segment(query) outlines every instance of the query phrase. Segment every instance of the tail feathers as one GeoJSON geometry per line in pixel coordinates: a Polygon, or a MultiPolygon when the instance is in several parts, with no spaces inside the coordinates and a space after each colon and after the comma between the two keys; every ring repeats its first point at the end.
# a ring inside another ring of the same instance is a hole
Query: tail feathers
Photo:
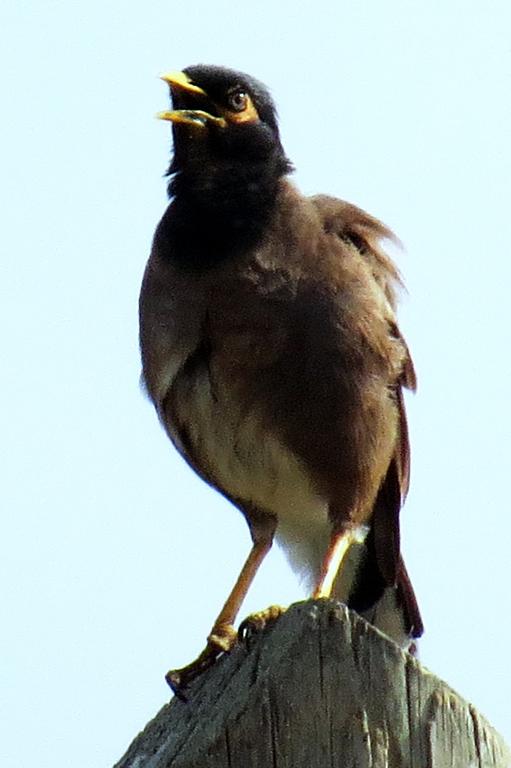
{"type": "Polygon", "coordinates": [[[408,630],[404,613],[400,604],[397,589],[393,587],[387,587],[378,602],[368,610],[360,613],[366,620],[390,638],[403,649],[408,650],[413,643],[413,636],[408,630]]]}
{"type": "Polygon", "coordinates": [[[398,579],[400,559],[400,533],[399,518],[402,500],[398,462],[393,459],[390,463],[385,477],[379,490],[374,504],[371,529],[372,535],[371,540],[372,548],[371,555],[374,555],[378,569],[387,585],[394,585],[398,579]]]}
{"type": "Polygon", "coordinates": [[[370,623],[389,637],[401,647],[406,650],[415,650],[416,646],[414,640],[420,637],[423,632],[423,625],[412,586],[404,569],[403,575],[399,575],[396,587],[386,587],[378,601],[370,608],[360,614],[370,623]]]}
{"type": "Polygon", "coordinates": [[[423,635],[423,625],[415,594],[402,557],[398,558],[395,582],[390,584],[382,574],[375,546],[375,530],[371,528],[365,542],[365,550],[354,584],[347,601],[348,606],[360,614],[368,621],[405,649],[409,649],[415,639],[423,635]]]}
{"type": "Polygon", "coordinates": [[[418,638],[422,636],[424,628],[418,604],[412,584],[402,557],[401,557],[396,589],[398,603],[401,607],[405,620],[405,624],[411,637],[418,638]]]}

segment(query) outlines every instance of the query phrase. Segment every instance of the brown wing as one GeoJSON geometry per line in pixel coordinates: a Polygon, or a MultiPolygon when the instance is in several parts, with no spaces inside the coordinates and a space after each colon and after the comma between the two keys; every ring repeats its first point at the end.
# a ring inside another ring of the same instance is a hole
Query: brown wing
{"type": "Polygon", "coordinates": [[[326,230],[334,232],[344,241],[353,245],[370,266],[375,282],[379,285],[389,304],[389,334],[401,344],[403,349],[403,358],[402,369],[396,385],[395,393],[399,416],[400,433],[395,456],[401,503],[406,496],[409,484],[410,466],[410,451],[406,415],[402,390],[402,386],[414,391],[417,385],[415,371],[408,347],[399,329],[394,316],[397,290],[402,286],[402,279],[394,263],[385,252],[382,246],[383,242],[399,242],[391,230],[380,221],[352,204],[329,196],[320,195],[310,198],[320,212],[326,230]]]}
{"type": "Polygon", "coordinates": [[[400,245],[399,240],[388,227],[381,222],[353,204],[325,195],[318,195],[311,198],[311,202],[316,206],[323,221],[325,230],[330,232],[334,232],[344,241],[353,245],[370,265],[374,278],[383,291],[391,307],[395,310],[397,289],[402,286],[402,281],[399,271],[382,246],[385,241],[400,245]]]}
{"type": "Polygon", "coordinates": [[[375,281],[381,289],[389,305],[389,334],[402,345],[403,357],[401,372],[395,384],[395,396],[399,419],[399,431],[394,454],[374,505],[371,530],[367,542],[367,555],[365,565],[349,604],[357,610],[363,609],[380,598],[386,586],[396,586],[409,632],[416,638],[422,634],[423,626],[414,592],[400,552],[399,514],[408,490],[410,477],[410,447],[406,414],[402,387],[415,391],[417,384],[413,362],[407,345],[397,325],[394,314],[397,291],[402,285],[401,277],[394,263],[385,252],[382,246],[383,242],[399,242],[392,232],[383,223],[352,204],[330,197],[321,195],[311,198],[323,220],[326,231],[335,232],[343,241],[353,245],[369,265],[375,281]]]}
{"type": "Polygon", "coordinates": [[[415,371],[408,347],[399,329],[394,315],[397,291],[402,285],[401,277],[395,265],[383,249],[382,242],[399,242],[392,232],[380,221],[359,208],[347,202],[329,196],[319,195],[310,199],[319,211],[326,231],[335,232],[340,239],[354,246],[369,265],[373,276],[388,302],[389,308],[389,335],[401,345],[403,353],[401,370],[395,385],[395,394],[399,417],[399,435],[394,458],[396,479],[389,478],[388,482],[392,484],[397,480],[399,487],[399,495],[394,491],[386,493],[393,498],[399,496],[400,504],[404,501],[408,489],[410,470],[410,451],[406,415],[402,390],[403,386],[415,392],[417,383],[415,371]]]}

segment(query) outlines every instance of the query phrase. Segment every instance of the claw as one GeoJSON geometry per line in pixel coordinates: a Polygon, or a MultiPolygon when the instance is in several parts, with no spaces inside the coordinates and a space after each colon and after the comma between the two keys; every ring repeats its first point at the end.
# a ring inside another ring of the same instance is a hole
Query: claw
{"type": "Polygon", "coordinates": [[[245,640],[255,633],[264,629],[267,625],[272,623],[278,619],[286,610],[286,608],[278,605],[272,605],[265,609],[249,615],[240,625],[238,632],[238,638],[241,640],[245,640]]]}
{"type": "Polygon", "coordinates": [[[169,671],[165,677],[166,681],[177,697],[182,701],[186,702],[187,698],[184,692],[187,686],[195,679],[215,663],[219,656],[223,653],[229,652],[237,642],[238,634],[233,626],[229,624],[220,624],[214,628],[207,641],[207,646],[195,660],[183,668],[169,671]]]}

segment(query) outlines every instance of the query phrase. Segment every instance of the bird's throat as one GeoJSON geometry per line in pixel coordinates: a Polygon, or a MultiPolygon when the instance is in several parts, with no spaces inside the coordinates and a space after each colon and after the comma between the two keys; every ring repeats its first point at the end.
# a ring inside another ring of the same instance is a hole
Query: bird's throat
{"type": "Polygon", "coordinates": [[[275,209],[281,177],[290,170],[288,163],[277,157],[273,163],[231,164],[210,169],[206,177],[199,171],[194,173],[189,169],[175,174],[168,185],[172,200],[156,232],[155,245],[160,241],[167,256],[181,265],[193,269],[207,269],[227,259],[240,257],[259,243],[275,209]]]}

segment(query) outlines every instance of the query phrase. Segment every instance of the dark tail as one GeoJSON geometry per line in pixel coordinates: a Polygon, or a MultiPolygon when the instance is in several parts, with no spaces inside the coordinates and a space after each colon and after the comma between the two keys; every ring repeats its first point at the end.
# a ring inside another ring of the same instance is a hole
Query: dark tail
{"type": "Polygon", "coordinates": [[[423,633],[423,624],[414,591],[400,551],[399,538],[399,515],[401,500],[399,476],[394,462],[392,462],[376,501],[370,530],[365,542],[365,551],[348,602],[348,606],[359,613],[403,647],[408,647],[413,639],[420,637],[423,633]]]}
{"type": "Polygon", "coordinates": [[[409,647],[413,640],[423,634],[423,625],[416,597],[400,551],[400,531],[399,520],[401,508],[408,490],[410,471],[410,449],[405,409],[401,384],[412,389],[417,385],[411,359],[408,355],[403,374],[402,380],[396,389],[396,403],[399,419],[399,437],[396,444],[396,449],[376,498],[371,519],[371,527],[365,542],[365,553],[348,601],[349,606],[363,615],[372,623],[404,647],[409,647]]]}

